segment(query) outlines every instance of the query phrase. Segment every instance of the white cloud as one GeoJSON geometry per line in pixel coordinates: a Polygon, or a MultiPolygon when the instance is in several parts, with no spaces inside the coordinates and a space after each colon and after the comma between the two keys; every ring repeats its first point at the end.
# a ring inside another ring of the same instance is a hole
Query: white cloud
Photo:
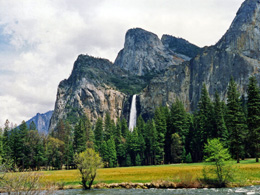
{"type": "Polygon", "coordinates": [[[11,0],[0,0],[0,37],[8,37],[9,45],[1,45],[0,56],[0,127],[7,118],[14,123],[19,123],[23,120],[27,120],[38,112],[45,112],[54,108],[57,88],[59,82],[68,77],[72,69],[73,63],[79,54],[86,53],[95,56],[108,58],[113,62],[118,52],[123,46],[125,33],[129,28],[140,27],[159,35],[166,34],[182,37],[200,46],[213,44],[218,41],[228,28],[236,12],[243,0],[178,0],[174,1],[170,0],[102,0],[98,1],[94,0],[65,0],[25,0],[21,1],[11,0]]]}

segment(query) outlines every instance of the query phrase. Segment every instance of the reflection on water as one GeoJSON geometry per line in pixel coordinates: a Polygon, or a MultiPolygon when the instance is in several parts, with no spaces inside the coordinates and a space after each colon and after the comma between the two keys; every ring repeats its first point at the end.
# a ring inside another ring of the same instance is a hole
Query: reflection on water
{"type": "Polygon", "coordinates": [[[153,195],[157,194],[168,195],[178,195],[195,194],[212,195],[233,194],[260,194],[260,186],[249,186],[251,187],[235,188],[224,188],[218,189],[214,188],[208,189],[207,188],[203,189],[146,189],[148,190],[142,189],[95,189],[88,191],[78,190],[69,190],[57,191],[57,193],[55,194],[62,195],[76,194],[103,195],[128,195],[132,194],[143,195],[153,195]]]}

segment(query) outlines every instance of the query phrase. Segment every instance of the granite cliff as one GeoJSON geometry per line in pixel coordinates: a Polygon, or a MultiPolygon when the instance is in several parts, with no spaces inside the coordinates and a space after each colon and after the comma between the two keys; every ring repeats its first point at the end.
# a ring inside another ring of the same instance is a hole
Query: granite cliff
{"type": "Polygon", "coordinates": [[[80,55],[74,65],[72,73],[69,79],[61,82],[58,89],[56,104],[50,127],[55,128],[57,121],[63,118],[73,119],[87,112],[93,123],[98,116],[104,117],[104,113],[109,112],[114,119],[123,116],[127,118],[130,107],[131,95],[138,94],[137,101],[138,106],[137,111],[146,119],[153,115],[154,109],[160,105],[171,105],[178,98],[184,102],[187,110],[192,111],[196,109],[200,96],[202,85],[205,83],[212,97],[217,90],[223,99],[226,99],[227,87],[229,81],[232,75],[239,86],[239,90],[243,93],[246,93],[246,88],[250,75],[255,75],[260,82],[260,75],[259,71],[260,63],[260,0],[246,0],[239,9],[235,18],[230,27],[217,44],[209,47],[200,48],[183,39],[167,35],[163,35],[161,40],[154,34],[139,28],[129,30],[126,34],[124,47],[119,53],[114,64],[107,60],[94,58],[86,55],[80,55]]]}
{"type": "MultiPolygon", "coordinates": [[[[177,53],[174,49],[170,49],[168,44],[164,44],[156,35],[152,33],[139,28],[134,28],[136,29],[131,29],[126,33],[125,40],[124,48],[120,51],[115,61],[115,65],[121,67],[121,68],[139,76],[149,74],[155,73],[159,73],[164,70],[168,67],[172,65],[176,65],[180,64],[185,61],[190,59],[190,57],[185,55],[185,53],[177,53]]],[[[168,43],[169,40],[164,40],[165,43],[168,43]]],[[[183,43],[181,44],[185,47],[183,43]]]]}
{"type": "Polygon", "coordinates": [[[198,55],[191,59],[188,63],[184,63],[178,66],[172,66],[164,73],[153,79],[148,87],[146,87],[140,97],[142,114],[153,113],[155,107],[161,104],[166,105],[170,105],[178,98],[184,102],[187,110],[194,110],[197,106],[200,96],[202,85],[205,83],[212,98],[216,90],[220,93],[222,100],[226,98],[227,89],[230,78],[233,76],[238,86],[241,93],[246,93],[246,90],[248,79],[251,75],[255,75],[260,82],[260,76],[259,72],[260,64],[260,29],[260,0],[246,0],[238,11],[236,16],[229,29],[219,41],[216,45],[203,48],[198,55]]]}
{"type": "MultiPolygon", "coordinates": [[[[170,66],[174,64],[179,64],[191,58],[185,53],[179,54],[163,44],[157,35],[139,28],[135,29],[131,29],[127,32],[124,47],[119,53],[117,58],[114,64],[105,59],[97,58],[86,55],[79,55],[75,63],[71,74],[69,78],[61,81],[58,87],[56,103],[52,119],[50,125],[50,130],[54,130],[59,120],[64,119],[68,120],[71,124],[75,124],[80,116],[87,114],[93,123],[99,117],[104,117],[108,111],[114,120],[119,117],[123,116],[128,119],[131,99],[131,95],[141,93],[143,89],[147,86],[151,79],[165,70],[170,66]]],[[[191,44],[186,41],[178,43],[187,45],[191,44]]],[[[138,97],[138,103],[140,103],[140,98],[138,97]]],[[[141,113],[140,108],[137,113],[141,113]]]]}

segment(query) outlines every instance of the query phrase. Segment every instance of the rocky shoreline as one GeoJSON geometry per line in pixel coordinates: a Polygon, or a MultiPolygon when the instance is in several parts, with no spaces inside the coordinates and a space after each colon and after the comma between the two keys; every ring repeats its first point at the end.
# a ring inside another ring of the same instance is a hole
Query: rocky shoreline
{"type": "Polygon", "coordinates": [[[188,184],[188,183],[179,182],[179,183],[172,182],[168,181],[163,181],[161,182],[142,183],[122,182],[124,183],[113,183],[109,184],[103,183],[99,183],[92,186],[92,187],[97,189],[106,188],[117,188],[134,189],[132,188],[141,189],[148,189],[152,188],[163,189],[169,188],[173,189],[180,188],[199,188],[208,187],[210,186],[206,186],[201,183],[197,181],[194,181],[188,184]]]}

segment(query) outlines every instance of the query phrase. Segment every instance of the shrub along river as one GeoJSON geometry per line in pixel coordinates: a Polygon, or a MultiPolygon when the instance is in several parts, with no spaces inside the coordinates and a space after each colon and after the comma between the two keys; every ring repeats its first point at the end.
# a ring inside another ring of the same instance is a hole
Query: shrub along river
{"type": "Polygon", "coordinates": [[[163,195],[176,195],[197,194],[209,195],[240,194],[260,194],[260,186],[249,186],[249,187],[227,188],[214,188],[192,189],[94,189],[89,191],[79,190],[80,189],[74,190],[65,190],[57,191],[56,194],[59,195],[81,194],[96,195],[128,195],[132,194],[143,195],[156,195],[154,194],[163,195]]]}

